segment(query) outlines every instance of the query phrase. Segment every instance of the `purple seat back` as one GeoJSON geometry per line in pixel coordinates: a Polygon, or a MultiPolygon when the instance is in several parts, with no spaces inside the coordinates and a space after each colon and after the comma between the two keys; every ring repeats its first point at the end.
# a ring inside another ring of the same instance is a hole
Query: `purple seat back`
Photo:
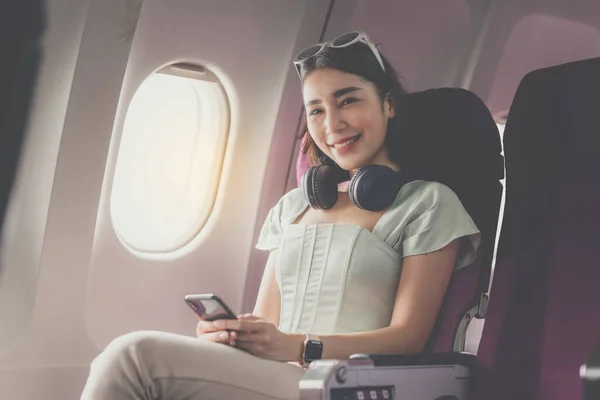
{"type": "Polygon", "coordinates": [[[504,135],[506,164],[506,201],[489,309],[478,352],[478,368],[475,375],[473,399],[482,400],[557,400],[582,398],[579,370],[600,340],[600,274],[598,233],[600,229],[600,133],[598,117],[600,109],[600,58],[561,65],[532,72],[522,80],[511,108],[504,135]]]}
{"type": "MultiPolygon", "coordinates": [[[[454,342],[457,337],[460,323],[462,319],[469,309],[474,306],[473,301],[477,291],[478,280],[481,269],[485,267],[490,268],[491,263],[484,266],[480,251],[477,260],[471,265],[455,272],[452,277],[448,287],[443,306],[438,315],[435,327],[426,350],[429,352],[438,353],[452,351],[454,350],[454,342]]],[[[461,333],[466,337],[466,331],[461,333]]],[[[461,348],[460,351],[465,350],[461,348]]]]}
{"type": "MultiPolygon", "coordinates": [[[[403,133],[398,141],[390,144],[406,150],[403,155],[403,167],[413,171],[429,180],[441,182],[454,190],[482,233],[482,241],[477,261],[471,265],[456,272],[452,278],[440,313],[426,348],[427,352],[452,351],[455,336],[461,320],[467,311],[478,303],[478,290],[487,291],[489,276],[494,248],[502,190],[500,181],[503,177],[504,170],[499,133],[494,120],[484,103],[475,95],[467,90],[455,88],[441,88],[412,93],[398,106],[402,121],[401,128],[403,133]],[[483,268],[489,272],[479,284],[478,279],[483,268]]],[[[306,156],[300,153],[296,171],[298,182],[308,167],[306,156]]]]}

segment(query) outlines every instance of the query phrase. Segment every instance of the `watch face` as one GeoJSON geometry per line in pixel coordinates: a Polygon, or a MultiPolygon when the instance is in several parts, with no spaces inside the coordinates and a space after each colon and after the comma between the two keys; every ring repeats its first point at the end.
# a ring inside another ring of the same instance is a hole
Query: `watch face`
{"type": "Polygon", "coordinates": [[[310,362],[316,360],[321,359],[322,355],[323,346],[322,342],[314,340],[308,340],[306,344],[305,357],[305,361],[310,362]]]}

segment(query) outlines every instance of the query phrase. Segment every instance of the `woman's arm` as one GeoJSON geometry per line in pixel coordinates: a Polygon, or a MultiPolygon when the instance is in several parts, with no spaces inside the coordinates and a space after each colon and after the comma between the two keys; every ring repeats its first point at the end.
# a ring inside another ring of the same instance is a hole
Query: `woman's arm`
{"type": "Polygon", "coordinates": [[[281,302],[280,293],[275,276],[275,267],[278,251],[277,249],[270,251],[263,275],[253,313],[253,314],[271,323],[277,327],[279,324],[281,302]]]}
{"type": "MultiPolygon", "coordinates": [[[[319,336],[323,344],[323,359],[346,359],[351,355],[357,353],[401,354],[420,353],[425,345],[435,322],[446,292],[456,260],[460,242],[458,238],[438,251],[421,255],[409,256],[404,259],[391,322],[389,327],[365,332],[346,334],[319,336]]],[[[291,350],[302,348],[305,338],[305,334],[292,334],[290,345],[291,350]]],[[[298,355],[291,355],[291,360],[298,360],[298,355]]]]}

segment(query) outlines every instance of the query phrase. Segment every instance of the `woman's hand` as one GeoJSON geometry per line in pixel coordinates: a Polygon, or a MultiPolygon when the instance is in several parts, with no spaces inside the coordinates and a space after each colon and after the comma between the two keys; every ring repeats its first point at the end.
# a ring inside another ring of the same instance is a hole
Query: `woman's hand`
{"type": "Polygon", "coordinates": [[[279,331],[275,325],[259,317],[249,314],[239,315],[238,320],[225,320],[215,321],[214,325],[218,328],[223,329],[229,329],[237,332],[236,347],[244,350],[258,357],[271,360],[280,361],[299,361],[303,348],[303,335],[290,335],[279,331]]]}
{"type": "Polygon", "coordinates": [[[197,325],[196,332],[198,338],[202,340],[210,341],[218,343],[227,344],[234,347],[237,337],[237,332],[233,331],[230,332],[226,330],[217,327],[216,323],[224,321],[215,321],[213,322],[200,319],[197,325]]]}

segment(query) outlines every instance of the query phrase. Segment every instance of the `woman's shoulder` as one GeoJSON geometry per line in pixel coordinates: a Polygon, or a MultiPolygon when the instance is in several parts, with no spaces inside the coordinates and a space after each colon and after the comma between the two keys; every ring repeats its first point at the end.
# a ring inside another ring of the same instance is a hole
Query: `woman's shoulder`
{"type": "Polygon", "coordinates": [[[410,182],[403,186],[393,203],[380,219],[379,229],[384,238],[394,232],[398,237],[403,236],[414,230],[428,230],[431,226],[446,223],[450,226],[465,224],[472,228],[473,223],[458,197],[452,189],[440,182],[419,180],[410,182]]]}
{"type": "Polygon", "coordinates": [[[433,181],[416,180],[405,184],[399,192],[391,208],[403,206],[413,208],[418,205],[418,208],[425,208],[425,211],[432,208],[441,203],[461,202],[455,192],[445,184],[433,181]]]}
{"type": "Polygon", "coordinates": [[[469,238],[461,241],[461,247],[455,268],[461,268],[471,263],[474,259],[480,240],[480,232],[454,191],[442,183],[431,181],[414,181],[405,185],[400,191],[396,200],[388,212],[384,214],[379,233],[384,240],[405,257],[411,255],[424,254],[438,250],[455,239],[462,238],[469,238]]]}
{"type": "Polygon", "coordinates": [[[298,187],[299,188],[294,188],[285,193],[280,199],[279,201],[281,202],[285,202],[289,204],[291,204],[302,203],[305,198],[302,189],[298,187]]]}
{"type": "Polygon", "coordinates": [[[301,189],[299,188],[294,188],[283,195],[274,207],[281,220],[282,225],[286,225],[291,223],[305,210],[308,205],[308,203],[301,189]]]}
{"type": "Polygon", "coordinates": [[[301,213],[305,210],[308,205],[301,190],[297,188],[285,193],[270,210],[264,223],[260,233],[256,248],[263,250],[272,250],[278,247],[285,227],[294,222],[301,213]]]}

